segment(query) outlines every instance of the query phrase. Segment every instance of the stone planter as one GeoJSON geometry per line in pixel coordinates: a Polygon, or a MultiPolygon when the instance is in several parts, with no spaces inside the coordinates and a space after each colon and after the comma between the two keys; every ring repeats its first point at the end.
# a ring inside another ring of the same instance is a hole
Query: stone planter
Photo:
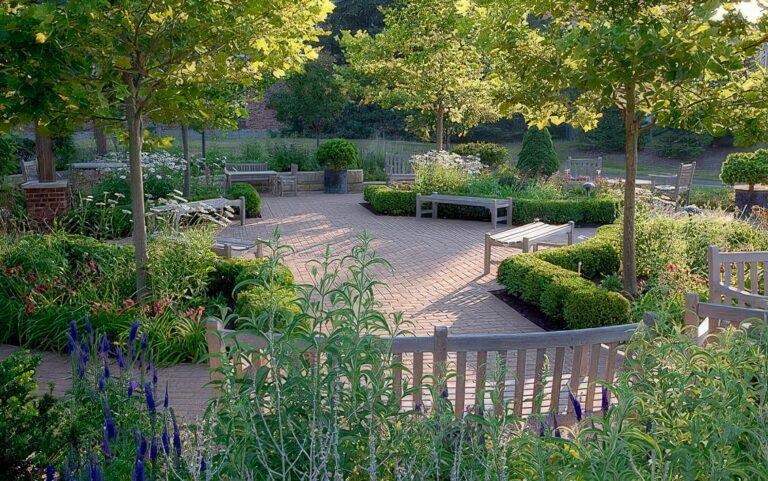
{"type": "Polygon", "coordinates": [[[735,201],[738,211],[741,212],[744,217],[748,217],[751,213],[753,206],[768,207],[768,185],[755,185],[754,190],[750,190],[748,185],[744,184],[738,184],[734,186],[735,194],[735,201]]]}
{"type": "Polygon", "coordinates": [[[349,192],[348,171],[345,169],[341,170],[324,170],[324,178],[325,192],[332,194],[345,194],[349,192]]]}

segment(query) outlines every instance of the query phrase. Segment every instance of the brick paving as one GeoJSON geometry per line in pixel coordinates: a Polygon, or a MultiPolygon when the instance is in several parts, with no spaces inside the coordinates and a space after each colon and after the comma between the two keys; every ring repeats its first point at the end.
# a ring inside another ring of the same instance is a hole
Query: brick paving
{"type": "MultiPolygon", "coordinates": [[[[294,252],[285,257],[298,282],[306,283],[311,281],[309,261],[321,258],[327,245],[337,254],[346,254],[356,243],[356,237],[365,231],[373,240],[372,244],[377,253],[391,264],[392,270],[379,269],[380,279],[386,284],[377,288],[377,297],[385,312],[402,311],[404,318],[413,323],[410,330],[416,334],[428,334],[437,326],[448,326],[452,334],[487,333],[518,333],[540,331],[539,327],[490,293],[500,287],[494,279],[497,262],[516,251],[512,249],[494,248],[491,274],[483,276],[483,237],[490,227],[489,222],[402,217],[376,216],[362,205],[362,194],[330,195],[313,193],[290,197],[263,197],[263,218],[249,221],[245,226],[233,225],[224,230],[221,236],[247,239],[270,238],[276,226],[280,228],[282,243],[293,246],[294,252]]],[[[190,420],[202,414],[212,393],[207,386],[208,374],[206,365],[179,365],[159,370],[160,384],[168,380],[172,406],[183,419],[190,420]]],[[[54,393],[61,396],[70,385],[70,364],[68,358],[52,353],[45,353],[37,376],[41,391],[47,391],[49,382],[55,384],[54,393]]],[[[576,229],[576,242],[594,236],[594,228],[576,229]]],[[[0,359],[7,357],[17,347],[0,345],[0,359]]]]}

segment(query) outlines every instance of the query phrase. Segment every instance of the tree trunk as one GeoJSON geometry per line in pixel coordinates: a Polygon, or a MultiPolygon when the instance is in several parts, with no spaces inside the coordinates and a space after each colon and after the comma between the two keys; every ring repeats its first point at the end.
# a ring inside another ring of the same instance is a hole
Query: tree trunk
{"type": "Polygon", "coordinates": [[[108,154],[108,148],[107,139],[103,127],[94,121],[93,126],[93,132],[96,145],[96,152],[98,156],[102,156],[108,154]]]}
{"type": "Polygon", "coordinates": [[[200,129],[201,139],[201,155],[203,159],[207,159],[206,152],[206,131],[204,127],[200,129]]]}
{"type": "Polygon", "coordinates": [[[35,150],[37,158],[38,181],[42,182],[53,182],[55,178],[55,165],[52,140],[50,133],[37,122],[35,130],[35,150]]]}
{"type": "Polygon", "coordinates": [[[191,160],[189,150],[189,129],[186,124],[182,124],[181,129],[183,152],[185,163],[185,169],[183,185],[183,197],[188,200],[190,199],[191,185],[191,160]]]}
{"type": "Polygon", "coordinates": [[[136,107],[136,99],[130,96],[126,105],[129,136],[129,152],[130,184],[133,224],[133,241],[135,248],[136,274],[136,297],[139,302],[145,301],[149,293],[147,286],[147,266],[148,262],[147,245],[147,235],[145,217],[143,178],[141,162],[141,154],[143,142],[143,135],[142,114],[136,107]]]}
{"type": "Polygon", "coordinates": [[[635,235],[636,198],[635,193],[637,169],[639,126],[640,122],[636,115],[634,85],[628,85],[626,91],[626,105],[624,110],[625,120],[625,134],[626,144],[625,148],[626,162],[626,177],[624,197],[622,257],[623,283],[624,289],[630,296],[636,296],[638,291],[637,282],[637,269],[635,235]]]}
{"type": "Polygon", "coordinates": [[[435,131],[436,149],[438,152],[443,150],[444,123],[444,115],[445,113],[442,104],[440,104],[437,109],[436,114],[436,124],[435,131]]]}

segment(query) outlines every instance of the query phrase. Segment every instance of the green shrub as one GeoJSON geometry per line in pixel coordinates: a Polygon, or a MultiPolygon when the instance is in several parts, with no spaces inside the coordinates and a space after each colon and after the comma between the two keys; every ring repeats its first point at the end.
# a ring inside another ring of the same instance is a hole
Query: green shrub
{"type": "Polygon", "coordinates": [[[590,130],[585,133],[585,137],[587,142],[587,147],[603,152],[622,152],[625,150],[626,136],[624,120],[622,112],[617,107],[612,107],[603,111],[596,128],[590,130]]]}
{"type": "Polygon", "coordinates": [[[538,258],[576,273],[581,268],[581,273],[584,277],[595,280],[618,271],[620,264],[620,252],[616,246],[616,242],[607,235],[598,234],[592,239],[569,246],[541,251],[535,254],[538,258]]]}
{"type": "Polygon", "coordinates": [[[166,236],[159,236],[152,239],[149,244],[149,261],[148,266],[150,286],[153,296],[161,300],[174,300],[184,297],[193,297],[202,295],[205,291],[209,273],[213,271],[216,260],[216,255],[211,249],[214,239],[214,230],[209,227],[186,229],[182,235],[166,236]]]}
{"type": "Polygon", "coordinates": [[[316,161],[313,155],[305,149],[290,144],[288,145],[276,145],[270,149],[270,154],[268,163],[271,169],[279,172],[290,171],[291,164],[296,164],[300,171],[314,171],[319,170],[319,166],[316,161]]]}
{"type": "Polygon", "coordinates": [[[35,381],[35,374],[40,362],[40,355],[21,350],[13,353],[0,362],[0,479],[26,480],[41,479],[34,476],[32,471],[35,466],[35,458],[39,457],[47,441],[46,430],[53,428],[52,424],[55,419],[55,400],[48,394],[39,399],[36,395],[37,385],[35,381]]]}
{"type": "Polygon", "coordinates": [[[78,161],[78,152],[71,135],[67,135],[63,136],[57,136],[52,139],[52,144],[55,161],[55,166],[57,170],[65,170],[70,164],[78,161]]]}
{"type": "Polygon", "coordinates": [[[522,174],[531,177],[549,177],[559,170],[559,160],[552,141],[551,135],[547,129],[539,129],[532,127],[528,129],[523,139],[522,147],[518,157],[517,168],[522,174]]]}
{"type": "Polygon", "coordinates": [[[261,199],[259,193],[253,185],[244,183],[239,183],[231,186],[225,193],[225,198],[233,200],[239,199],[241,197],[245,198],[246,215],[250,217],[257,217],[260,213],[261,199]]]}
{"type": "Polygon", "coordinates": [[[570,221],[585,224],[610,224],[616,219],[616,203],[613,199],[605,198],[570,199],[542,200],[535,199],[515,198],[512,214],[512,223],[523,224],[532,222],[537,218],[543,222],[560,224],[570,221]]]}
{"type": "Polygon", "coordinates": [[[652,137],[648,147],[657,154],[662,157],[684,160],[694,159],[700,157],[712,143],[713,137],[707,134],[702,135],[684,130],[669,128],[663,128],[652,133],[652,137]]]}
{"type": "Polygon", "coordinates": [[[339,138],[335,138],[327,141],[320,145],[316,153],[316,159],[319,165],[327,170],[342,170],[360,167],[360,155],[356,146],[347,140],[339,138]]]}
{"type": "Polygon", "coordinates": [[[757,184],[768,183],[768,150],[764,149],[760,149],[754,152],[742,152],[729,154],[722,166],[720,177],[725,184],[733,185],[742,183],[747,184],[751,187],[757,184]]]}
{"type": "Polygon", "coordinates": [[[17,152],[17,144],[13,136],[4,134],[0,136],[0,180],[2,180],[4,176],[14,174],[18,172],[20,168],[20,164],[17,152]]]}
{"type": "Polygon", "coordinates": [[[620,294],[600,288],[591,287],[570,292],[564,302],[563,309],[563,318],[566,325],[569,329],[580,329],[625,324],[629,319],[629,301],[620,294]]]}
{"type": "Polygon", "coordinates": [[[282,332],[289,321],[300,311],[295,302],[296,298],[295,288],[291,286],[278,285],[270,287],[269,285],[253,285],[240,290],[236,295],[236,313],[244,319],[238,319],[238,329],[253,329],[264,332],[282,332]]]}
{"type": "Polygon", "coordinates": [[[473,143],[460,144],[454,147],[453,152],[463,156],[477,155],[485,166],[496,168],[507,162],[509,156],[509,152],[507,148],[501,145],[488,142],[471,142],[473,143]]]}
{"type": "Polygon", "coordinates": [[[415,215],[416,207],[416,192],[408,190],[401,190],[383,186],[369,186],[365,188],[364,197],[371,205],[373,209],[377,214],[410,216],[415,215]]]}
{"type": "Polygon", "coordinates": [[[698,206],[702,208],[732,210],[735,206],[735,198],[733,189],[725,186],[705,186],[691,185],[690,204],[698,206]]]}
{"type": "Polygon", "coordinates": [[[243,281],[260,281],[265,282],[270,279],[282,285],[293,285],[294,281],[293,275],[289,268],[283,264],[279,264],[275,272],[271,272],[272,267],[266,258],[254,259],[237,258],[233,259],[217,258],[213,269],[208,276],[208,284],[207,296],[211,298],[222,297],[233,300],[235,287],[243,281]]]}
{"type": "Polygon", "coordinates": [[[567,328],[576,329],[624,323],[629,321],[629,302],[617,293],[607,291],[582,277],[576,272],[550,263],[536,254],[528,254],[513,255],[503,261],[499,267],[497,276],[498,280],[510,293],[531,304],[537,306],[547,315],[555,321],[562,321],[567,328]],[[588,311],[578,311],[584,302],[577,298],[588,299],[592,302],[603,305],[592,306],[588,311]]]}

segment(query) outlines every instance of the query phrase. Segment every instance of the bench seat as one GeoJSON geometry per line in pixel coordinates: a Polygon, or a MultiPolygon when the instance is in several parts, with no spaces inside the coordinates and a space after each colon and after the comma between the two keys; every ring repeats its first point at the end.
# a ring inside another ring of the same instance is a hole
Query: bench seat
{"type": "Polygon", "coordinates": [[[541,222],[538,219],[533,222],[522,226],[504,230],[494,233],[486,233],[485,238],[484,267],[484,274],[490,274],[491,254],[491,250],[492,246],[498,246],[516,248],[520,248],[525,253],[529,252],[532,246],[534,251],[538,250],[539,246],[546,245],[550,246],[563,245],[546,242],[541,242],[541,240],[560,233],[567,233],[567,246],[573,243],[574,222],[572,221],[562,225],[552,225],[541,222]]]}
{"type": "Polygon", "coordinates": [[[418,219],[422,218],[422,203],[431,203],[431,218],[437,219],[438,204],[446,204],[470,206],[481,207],[487,208],[490,212],[493,229],[497,229],[498,219],[498,209],[507,209],[507,225],[511,225],[513,199],[499,199],[475,197],[448,195],[434,193],[430,195],[417,194],[416,203],[416,216],[418,219]]]}

